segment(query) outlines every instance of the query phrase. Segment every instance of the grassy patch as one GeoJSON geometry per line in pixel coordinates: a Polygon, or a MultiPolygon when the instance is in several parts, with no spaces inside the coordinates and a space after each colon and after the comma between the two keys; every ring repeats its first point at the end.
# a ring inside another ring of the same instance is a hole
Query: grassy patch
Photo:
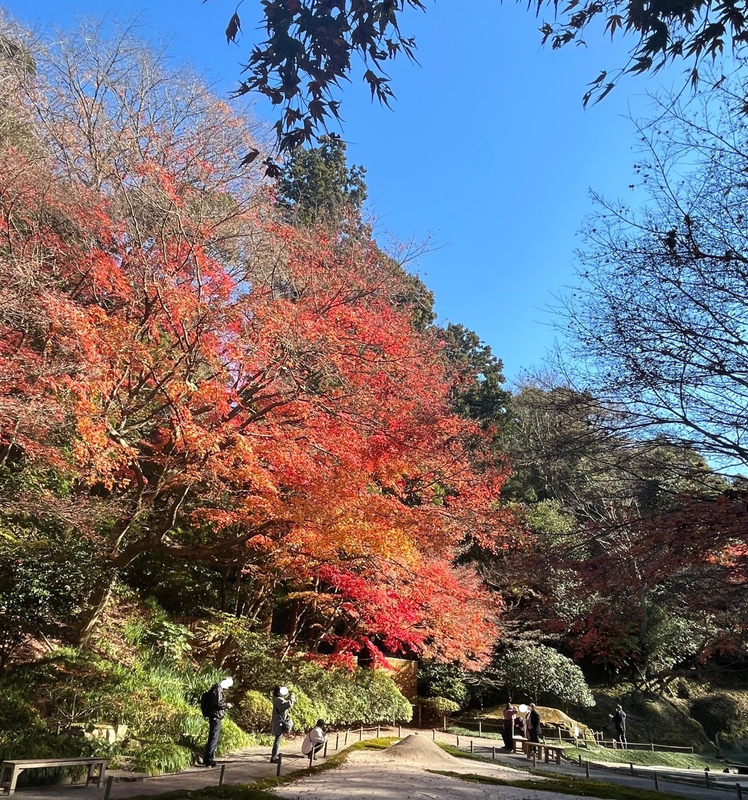
{"type": "Polygon", "coordinates": [[[455,735],[464,736],[468,738],[479,738],[490,739],[499,741],[503,741],[503,736],[501,733],[486,731],[485,730],[480,735],[477,730],[471,730],[463,727],[455,726],[451,726],[447,729],[449,733],[455,735]]]}
{"type": "Polygon", "coordinates": [[[618,763],[646,766],[662,766],[703,770],[707,767],[713,771],[722,771],[724,765],[715,758],[698,754],[666,752],[655,752],[643,750],[622,750],[597,747],[581,748],[568,747],[565,751],[566,756],[576,761],[580,755],[583,761],[618,763]]]}
{"type": "Polygon", "coordinates": [[[532,777],[526,780],[509,781],[491,777],[472,774],[462,774],[449,771],[427,770],[429,772],[465,781],[489,785],[505,786],[542,791],[551,791],[559,793],[608,800],[677,800],[682,800],[682,796],[634,787],[612,784],[568,776],[550,776],[542,781],[532,777]]]}

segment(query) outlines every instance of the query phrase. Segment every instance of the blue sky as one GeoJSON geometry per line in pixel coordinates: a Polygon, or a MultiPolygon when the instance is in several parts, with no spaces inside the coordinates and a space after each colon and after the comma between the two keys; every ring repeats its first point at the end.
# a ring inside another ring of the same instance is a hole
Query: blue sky
{"type": "MultiPolygon", "coordinates": [[[[589,34],[588,47],[570,46],[558,52],[540,46],[539,20],[522,5],[498,0],[427,0],[428,13],[408,12],[403,21],[404,34],[416,36],[420,66],[401,60],[389,70],[397,99],[391,111],[372,104],[360,78],[363,68],[357,63],[352,84],[344,86],[342,112],[350,162],[366,166],[370,211],[376,216],[379,239],[430,240],[434,248],[420,259],[416,269],[435,295],[440,320],[461,323],[476,331],[503,361],[508,379],[538,365],[558,334],[547,309],[573,280],[573,252],[578,243],[576,232],[592,207],[588,194],[590,187],[610,197],[626,197],[632,180],[635,134],[626,114],[642,115],[649,105],[644,92],[656,90],[663,79],[627,78],[601,103],[584,111],[580,101],[588,83],[602,70],[622,65],[629,40],[603,39],[600,30],[589,34]]],[[[113,14],[124,21],[139,16],[142,36],[168,42],[174,60],[188,60],[215,80],[218,91],[228,93],[237,83],[241,63],[259,32],[260,0],[246,0],[239,9],[245,31],[239,46],[227,45],[223,32],[235,6],[225,0],[34,0],[12,0],[4,4],[19,21],[41,27],[74,25],[77,18],[113,14]]],[[[268,110],[258,104],[256,113],[269,118],[268,110]]],[[[672,70],[669,80],[679,80],[680,70],[672,70]]]]}

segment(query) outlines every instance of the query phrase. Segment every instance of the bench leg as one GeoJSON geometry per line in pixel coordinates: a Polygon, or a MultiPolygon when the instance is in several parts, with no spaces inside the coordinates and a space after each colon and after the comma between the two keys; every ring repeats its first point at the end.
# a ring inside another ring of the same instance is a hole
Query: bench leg
{"type": "Polygon", "coordinates": [[[8,792],[8,796],[12,796],[15,792],[17,780],[20,774],[24,770],[17,768],[19,767],[14,767],[11,776],[8,792]]]}
{"type": "Polygon", "coordinates": [[[107,765],[107,761],[102,761],[99,765],[99,769],[97,785],[100,788],[105,779],[106,775],[107,765]]]}

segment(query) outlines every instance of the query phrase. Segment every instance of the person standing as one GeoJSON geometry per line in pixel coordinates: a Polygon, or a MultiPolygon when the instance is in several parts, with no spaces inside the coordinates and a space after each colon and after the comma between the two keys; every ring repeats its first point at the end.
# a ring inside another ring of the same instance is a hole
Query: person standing
{"type": "Polygon", "coordinates": [[[517,714],[517,710],[508,701],[503,711],[503,736],[505,749],[509,750],[513,750],[514,720],[517,714]]]}
{"type": "Polygon", "coordinates": [[[540,731],[541,727],[539,714],[534,703],[532,703],[528,712],[527,719],[527,725],[528,737],[531,742],[539,743],[540,731]]]}
{"type": "Polygon", "coordinates": [[[230,676],[212,686],[201,698],[201,706],[204,716],[209,720],[209,732],[204,754],[203,763],[206,767],[216,767],[215,753],[219,740],[222,723],[226,710],[233,707],[232,703],[227,703],[224,698],[224,691],[233,685],[233,680],[230,676]]]}
{"type": "Polygon", "coordinates": [[[271,721],[271,728],[274,739],[270,761],[272,763],[276,763],[278,759],[278,753],[283,735],[289,733],[292,729],[293,724],[292,719],[289,713],[295,702],[295,696],[292,692],[290,696],[287,687],[276,685],[274,689],[273,706],[271,721]]]}
{"type": "Polygon", "coordinates": [[[626,714],[621,705],[618,704],[614,713],[611,717],[615,726],[616,734],[615,738],[620,748],[625,749],[627,748],[626,734],[626,714]]]}
{"type": "Polygon", "coordinates": [[[314,752],[313,758],[316,758],[317,753],[322,749],[327,739],[327,735],[324,730],[325,724],[323,719],[318,719],[315,725],[307,734],[302,744],[301,750],[304,755],[309,756],[312,751],[314,752]]]}

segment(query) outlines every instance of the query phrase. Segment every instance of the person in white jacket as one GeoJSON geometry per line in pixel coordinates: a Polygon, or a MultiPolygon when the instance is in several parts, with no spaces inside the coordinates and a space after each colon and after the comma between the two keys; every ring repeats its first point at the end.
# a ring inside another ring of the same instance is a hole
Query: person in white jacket
{"type": "Polygon", "coordinates": [[[324,729],[325,725],[324,720],[319,719],[314,727],[307,733],[302,745],[302,753],[307,756],[314,750],[314,758],[316,758],[317,753],[323,748],[324,744],[327,740],[327,735],[324,729]]]}

